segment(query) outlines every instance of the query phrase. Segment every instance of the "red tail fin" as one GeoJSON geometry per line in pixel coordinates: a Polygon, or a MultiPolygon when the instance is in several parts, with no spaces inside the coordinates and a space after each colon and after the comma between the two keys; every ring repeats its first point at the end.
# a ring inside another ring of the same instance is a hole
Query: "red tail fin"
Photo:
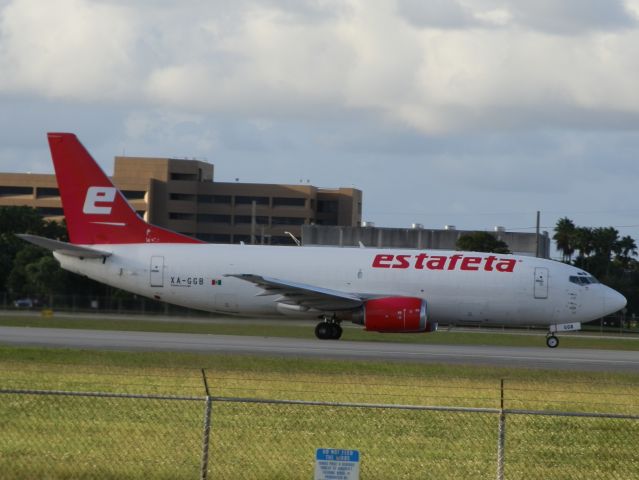
{"type": "Polygon", "coordinates": [[[87,245],[92,244],[159,243],[203,243],[198,240],[149,224],[139,217],[128,203],[123,195],[112,183],[74,134],[66,133],[49,133],[48,138],[71,243],[87,245]]]}

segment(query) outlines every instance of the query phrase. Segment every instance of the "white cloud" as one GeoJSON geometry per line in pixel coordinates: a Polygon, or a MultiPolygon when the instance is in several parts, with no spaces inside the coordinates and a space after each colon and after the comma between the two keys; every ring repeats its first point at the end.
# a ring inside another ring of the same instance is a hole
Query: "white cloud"
{"type": "Polygon", "coordinates": [[[454,0],[398,0],[397,5],[400,16],[410,23],[418,27],[453,28],[462,28],[475,23],[468,7],[454,0]]]}
{"type": "Polygon", "coordinates": [[[351,112],[364,112],[384,122],[430,134],[437,133],[528,128],[614,126],[629,119],[639,119],[639,91],[634,83],[639,74],[639,30],[636,25],[637,0],[508,1],[504,0],[395,0],[306,1],[244,0],[236,2],[137,2],[73,0],[50,2],[12,0],[0,12],[0,93],[16,92],[88,102],[110,102],[138,109],[149,107],[202,114],[222,114],[253,119],[328,119],[351,112]]]}
{"type": "Polygon", "coordinates": [[[126,7],[80,0],[61,0],[53,2],[43,2],[36,0],[16,0],[7,5],[2,11],[0,17],[0,70],[3,74],[0,78],[0,88],[5,92],[25,92],[32,91],[48,97],[62,97],[87,101],[129,98],[135,89],[130,86],[131,73],[135,71],[137,59],[132,57],[129,48],[133,40],[136,28],[126,7]]]}
{"type": "Polygon", "coordinates": [[[594,31],[612,31],[629,28],[636,28],[637,24],[623,0],[545,0],[523,1],[512,0],[508,2],[515,20],[528,28],[560,35],[581,34],[594,31]]]}
{"type": "Polygon", "coordinates": [[[165,109],[161,111],[151,110],[142,110],[130,112],[124,121],[127,149],[134,155],[174,156],[178,158],[189,157],[196,157],[203,158],[207,153],[215,150],[218,146],[219,141],[215,132],[200,115],[180,113],[165,109]]]}

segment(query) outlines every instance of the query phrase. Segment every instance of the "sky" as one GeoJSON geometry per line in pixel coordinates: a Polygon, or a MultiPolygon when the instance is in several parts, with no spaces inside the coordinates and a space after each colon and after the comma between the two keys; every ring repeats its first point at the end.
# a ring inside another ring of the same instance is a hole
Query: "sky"
{"type": "Polygon", "coordinates": [[[611,226],[639,241],[639,0],[143,0],[0,0],[0,172],[53,173],[45,137],[47,131],[74,131],[107,173],[112,173],[114,155],[196,158],[214,163],[216,180],[264,183],[309,183],[321,187],[357,187],[364,191],[363,219],[379,226],[406,227],[419,222],[427,228],[491,229],[498,225],[514,231],[534,231],[536,211],[540,211],[542,228],[551,232],[558,218],[567,216],[581,226],[611,226]]]}

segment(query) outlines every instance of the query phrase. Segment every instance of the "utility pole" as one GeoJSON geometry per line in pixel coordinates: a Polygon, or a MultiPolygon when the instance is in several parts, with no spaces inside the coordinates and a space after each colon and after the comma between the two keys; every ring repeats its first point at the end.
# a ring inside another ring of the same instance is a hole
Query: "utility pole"
{"type": "Polygon", "coordinates": [[[540,211],[537,211],[536,214],[536,257],[539,258],[540,256],[540,211]]]}
{"type": "Polygon", "coordinates": [[[256,200],[252,200],[251,219],[251,242],[250,242],[252,245],[256,243],[255,241],[256,235],[256,200]]]}

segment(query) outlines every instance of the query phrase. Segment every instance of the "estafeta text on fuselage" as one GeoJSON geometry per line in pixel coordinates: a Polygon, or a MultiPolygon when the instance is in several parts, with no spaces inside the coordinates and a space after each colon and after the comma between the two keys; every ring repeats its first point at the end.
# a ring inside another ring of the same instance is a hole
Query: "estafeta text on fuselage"
{"type": "Polygon", "coordinates": [[[492,255],[483,257],[475,256],[466,256],[462,254],[444,255],[430,255],[426,253],[420,253],[415,255],[405,254],[379,254],[374,257],[372,264],[372,268],[382,268],[405,269],[411,268],[419,270],[446,270],[481,271],[513,272],[517,263],[517,259],[499,257],[492,255]]]}

